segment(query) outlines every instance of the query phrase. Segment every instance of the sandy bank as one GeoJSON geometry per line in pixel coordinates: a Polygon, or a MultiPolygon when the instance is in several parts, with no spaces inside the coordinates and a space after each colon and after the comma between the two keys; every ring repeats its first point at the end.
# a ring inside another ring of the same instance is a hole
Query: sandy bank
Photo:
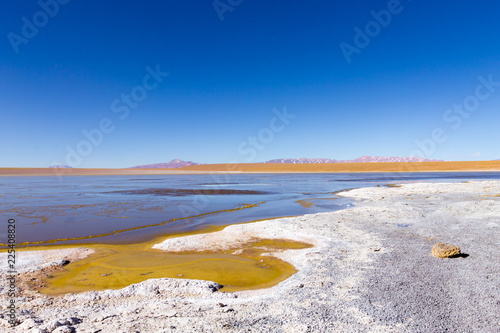
{"type": "Polygon", "coordinates": [[[433,172],[500,171],[500,160],[492,161],[462,161],[440,162],[382,162],[360,163],[322,163],[300,164],[272,163],[247,163],[225,164],[208,164],[196,165],[173,169],[105,169],[91,168],[87,169],[79,168],[0,168],[0,176],[53,176],[58,177],[84,175],[130,175],[207,174],[256,173],[343,173],[376,172],[400,173],[413,172],[433,172]]]}
{"type": "MultiPolygon", "coordinates": [[[[167,279],[154,279],[116,291],[90,292],[60,297],[47,297],[26,291],[18,301],[18,317],[21,322],[16,332],[70,332],[73,328],[80,332],[177,332],[200,331],[210,332],[253,331],[289,332],[294,331],[328,332],[337,331],[377,332],[496,331],[500,322],[500,263],[498,257],[500,246],[500,181],[451,184],[410,184],[394,188],[379,187],[352,190],[341,195],[357,199],[354,207],[340,211],[230,226],[219,232],[166,240],[155,247],[166,250],[226,248],[253,238],[284,238],[312,243],[316,247],[299,250],[286,250],[276,255],[292,264],[300,271],[273,288],[233,293],[217,291],[217,284],[207,281],[167,279]],[[452,259],[439,259],[431,256],[431,247],[438,242],[452,243],[460,246],[467,257],[452,259]]],[[[2,309],[5,310],[6,298],[2,292],[2,309]]],[[[0,322],[6,331],[7,324],[4,317],[0,322]]]]}

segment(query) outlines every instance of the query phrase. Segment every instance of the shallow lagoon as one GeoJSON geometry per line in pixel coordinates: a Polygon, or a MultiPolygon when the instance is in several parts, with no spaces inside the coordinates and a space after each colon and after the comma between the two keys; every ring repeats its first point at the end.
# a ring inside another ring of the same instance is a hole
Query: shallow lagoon
{"type": "MultiPolygon", "coordinates": [[[[350,204],[349,200],[335,196],[335,192],[353,188],[419,181],[458,182],[485,179],[500,179],[500,172],[447,172],[443,173],[377,173],[301,174],[246,174],[110,176],[67,176],[62,178],[42,176],[20,177],[0,177],[0,211],[4,219],[15,218],[17,227],[16,231],[17,243],[67,244],[72,243],[135,243],[150,240],[158,236],[192,231],[214,225],[225,225],[275,217],[300,215],[340,209],[350,204]]],[[[7,232],[2,230],[0,234],[4,239],[7,232]]]]}

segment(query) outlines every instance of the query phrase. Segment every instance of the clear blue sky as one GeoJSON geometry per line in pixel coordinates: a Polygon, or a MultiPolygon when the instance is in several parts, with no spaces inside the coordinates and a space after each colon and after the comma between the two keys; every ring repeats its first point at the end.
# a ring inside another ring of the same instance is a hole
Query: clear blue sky
{"type": "Polygon", "coordinates": [[[390,1],[301,1],[219,0],[215,9],[213,1],[122,1],[42,0],[43,6],[35,1],[2,0],[0,17],[0,167],[45,167],[57,162],[82,167],[122,167],[168,161],[175,158],[205,163],[230,162],[257,162],[275,158],[314,157],[349,159],[365,155],[406,156],[420,152],[423,157],[450,160],[479,160],[500,159],[500,82],[500,50],[500,4],[489,1],[390,1]],[[295,118],[277,119],[274,110],[283,113],[284,109],[295,118]],[[453,109],[454,104],[465,104],[470,111],[453,109]],[[84,135],[83,130],[92,133],[92,141],[84,135]],[[372,12],[381,13],[377,24],[372,12]],[[162,76],[150,76],[158,68],[162,76]]]}

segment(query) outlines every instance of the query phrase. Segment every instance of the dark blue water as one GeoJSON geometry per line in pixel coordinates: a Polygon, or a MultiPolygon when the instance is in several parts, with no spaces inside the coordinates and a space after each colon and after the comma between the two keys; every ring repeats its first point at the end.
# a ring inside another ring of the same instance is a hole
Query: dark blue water
{"type": "MultiPolygon", "coordinates": [[[[500,179],[500,172],[450,172],[446,173],[402,173],[286,174],[189,175],[101,176],[64,176],[62,182],[56,177],[0,177],[0,214],[6,223],[9,218],[16,219],[16,243],[60,240],[55,244],[70,243],[120,243],[144,241],[156,236],[188,231],[212,225],[224,225],[274,217],[300,215],[341,209],[350,204],[349,200],[335,196],[334,192],[353,188],[411,182],[460,182],[472,180],[500,179]],[[256,204],[256,207],[236,209],[246,204],[256,204]],[[76,240],[66,240],[69,238],[81,238],[76,240]]],[[[6,243],[6,230],[0,230],[1,243],[6,243]]]]}

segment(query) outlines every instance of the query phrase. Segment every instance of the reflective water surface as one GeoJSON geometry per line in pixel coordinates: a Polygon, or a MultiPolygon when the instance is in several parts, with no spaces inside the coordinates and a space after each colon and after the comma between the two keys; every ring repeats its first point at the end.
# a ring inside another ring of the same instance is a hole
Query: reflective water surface
{"type": "MultiPolygon", "coordinates": [[[[443,173],[362,173],[318,174],[247,174],[111,176],[64,176],[61,181],[56,177],[39,176],[23,177],[0,177],[0,214],[5,220],[12,218],[16,220],[16,238],[18,244],[27,243],[53,244],[76,243],[129,243],[149,240],[157,236],[189,231],[213,225],[224,225],[274,217],[299,215],[341,209],[350,204],[350,200],[337,197],[334,192],[352,188],[410,182],[460,182],[472,180],[500,179],[500,172],[447,172],[443,173]]],[[[5,238],[7,230],[0,230],[0,235],[5,238]]]]}

